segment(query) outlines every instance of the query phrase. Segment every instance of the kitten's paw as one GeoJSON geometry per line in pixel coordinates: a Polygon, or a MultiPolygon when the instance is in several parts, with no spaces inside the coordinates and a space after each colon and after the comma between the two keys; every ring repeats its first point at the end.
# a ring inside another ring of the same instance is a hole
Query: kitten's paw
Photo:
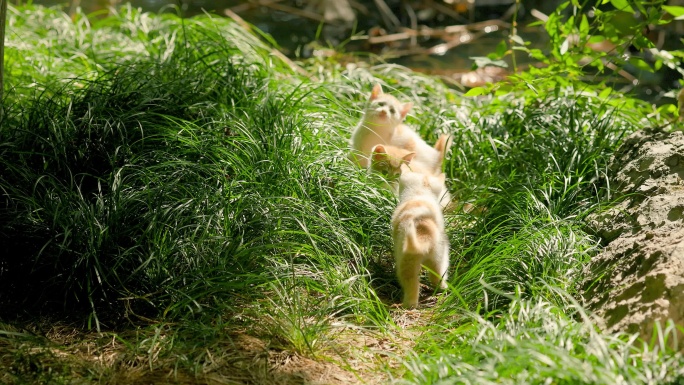
{"type": "Polygon", "coordinates": [[[419,305],[417,303],[413,305],[408,305],[408,306],[402,303],[396,303],[389,306],[389,307],[394,310],[415,310],[417,309],[419,305]]]}
{"type": "Polygon", "coordinates": [[[418,302],[404,302],[402,305],[403,308],[408,310],[415,309],[418,307],[418,302]]]}

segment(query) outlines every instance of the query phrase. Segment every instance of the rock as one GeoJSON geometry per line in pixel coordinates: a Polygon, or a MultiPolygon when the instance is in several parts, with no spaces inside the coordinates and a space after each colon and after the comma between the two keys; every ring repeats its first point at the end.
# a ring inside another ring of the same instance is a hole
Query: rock
{"type": "Polygon", "coordinates": [[[587,307],[595,312],[609,331],[621,331],[640,334],[646,340],[650,340],[656,321],[663,326],[669,318],[679,326],[684,326],[684,133],[678,131],[669,133],[661,130],[642,130],[629,136],[613,157],[609,170],[614,197],[620,199],[620,203],[604,212],[589,218],[588,227],[601,237],[606,248],[590,262],[586,271],[588,278],[583,287],[583,293],[587,307]]]}

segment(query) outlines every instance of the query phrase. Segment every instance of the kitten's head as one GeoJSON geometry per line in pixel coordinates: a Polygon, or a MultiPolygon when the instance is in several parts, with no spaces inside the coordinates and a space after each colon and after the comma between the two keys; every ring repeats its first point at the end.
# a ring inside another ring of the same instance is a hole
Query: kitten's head
{"type": "Polygon", "coordinates": [[[443,191],[446,177],[445,173],[441,173],[437,175],[426,174],[415,172],[410,169],[410,165],[406,163],[402,163],[400,166],[399,189],[399,193],[403,195],[405,192],[410,191],[410,194],[415,195],[430,194],[439,200],[443,191]]]}
{"type": "Polygon", "coordinates": [[[371,171],[382,174],[387,179],[396,179],[401,172],[401,166],[410,163],[416,153],[390,145],[386,145],[378,144],[373,147],[371,151],[371,156],[370,167],[371,171]]]}
{"type": "Polygon", "coordinates": [[[394,126],[399,124],[403,121],[410,110],[413,104],[410,102],[403,104],[391,95],[383,93],[380,84],[376,84],[373,88],[370,96],[368,105],[365,114],[365,120],[373,122],[377,124],[390,125],[394,126]]]}

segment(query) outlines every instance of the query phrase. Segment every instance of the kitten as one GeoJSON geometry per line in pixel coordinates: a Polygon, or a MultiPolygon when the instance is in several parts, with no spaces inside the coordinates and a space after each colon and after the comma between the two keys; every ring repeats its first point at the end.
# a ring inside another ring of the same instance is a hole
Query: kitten
{"type": "MultiPolygon", "coordinates": [[[[373,88],[363,118],[352,134],[351,142],[352,150],[350,157],[355,163],[361,167],[373,170],[373,150],[376,145],[385,145],[385,149],[393,147],[415,153],[411,163],[411,168],[415,171],[433,175],[438,175],[442,173],[442,162],[450,144],[449,135],[441,135],[433,147],[429,146],[417,133],[408,126],[402,123],[412,106],[411,102],[403,104],[391,95],[383,93],[381,86],[377,83],[373,88]]],[[[450,203],[451,199],[445,184],[440,195],[442,207],[446,207],[450,203]]],[[[401,154],[398,158],[404,157],[401,154]]]]}
{"type": "Polygon", "coordinates": [[[445,174],[441,173],[437,176],[423,174],[412,171],[407,164],[400,164],[401,173],[399,180],[399,204],[392,217],[392,223],[396,269],[398,278],[403,291],[403,307],[408,308],[417,307],[420,288],[420,272],[423,265],[430,270],[429,278],[433,286],[446,289],[447,270],[449,263],[449,244],[445,229],[444,219],[438,196],[442,190],[444,184],[445,174]]]}
{"type": "Polygon", "coordinates": [[[369,159],[371,155],[373,147],[378,144],[389,144],[396,128],[404,119],[412,106],[411,102],[403,104],[394,97],[388,94],[384,94],[380,85],[376,84],[373,88],[363,118],[352,134],[351,142],[352,152],[349,157],[358,165],[363,168],[368,168],[370,163],[369,159]]]}
{"type": "Polygon", "coordinates": [[[407,164],[414,158],[415,153],[389,145],[378,144],[373,147],[371,151],[371,161],[368,170],[371,172],[383,175],[385,184],[384,186],[395,193],[398,193],[398,185],[397,180],[401,172],[400,165],[407,164]]]}
{"type": "MultiPolygon", "coordinates": [[[[385,182],[384,186],[396,194],[398,194],[398,186],[397,179],[401,172],[400,167],[402,163],[408,164],[411,161],[411,170],[415,172],[426,174],[430,174],[432,170],[428,170],[422,169],[414,163],[415,153],[394,146],[378,144],[371,151],[371,160],[368,168],[370,172],[374,172],[383,175],[385,182]]],[[[444,180],[441,185],[441,189],[438,195],[441,207],[445,208],[451,203],[451,197],[444,180]]],[[[446,151],[449,137],[446,135],[441,135],[434,147],[442,154],[446,151]]],[[[441,157],[438,169],[441,175],[441,157]]]]}

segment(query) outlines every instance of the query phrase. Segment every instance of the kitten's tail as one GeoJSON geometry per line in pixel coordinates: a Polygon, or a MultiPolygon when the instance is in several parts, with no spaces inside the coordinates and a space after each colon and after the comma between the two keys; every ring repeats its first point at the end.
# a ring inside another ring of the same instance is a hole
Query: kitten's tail
{"type": "Polygon", "coordinates": [[[423,217],[416,217],[408,220],[405,224],[405,240],[403,246],[403,253],[408,254],[413,254],[424,255],[428,254],[435,245],[438,234],[437,224],[432,219],[423,217]]]}
{"type": "Polygon", "coordinates": [[[451,142],[451,136],[446,134],[442,134],[438,139],[435,144],[434,147],[440,154],[440,158],[443,160],[452,143],[451,142]]]}

